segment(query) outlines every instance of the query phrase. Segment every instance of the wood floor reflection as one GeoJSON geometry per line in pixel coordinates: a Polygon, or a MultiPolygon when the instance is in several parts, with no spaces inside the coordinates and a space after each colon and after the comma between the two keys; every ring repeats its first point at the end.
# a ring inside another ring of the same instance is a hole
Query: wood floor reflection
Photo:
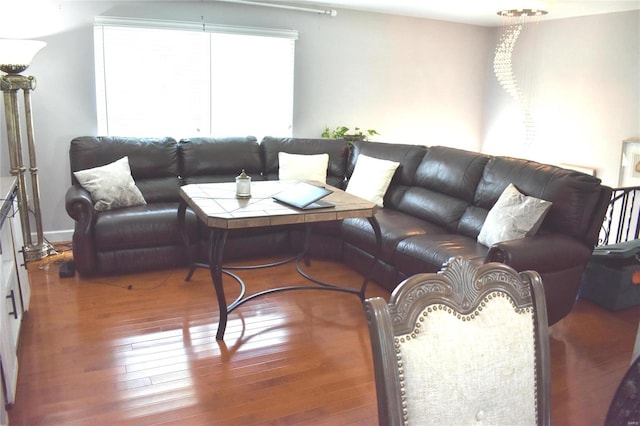
{"type": "MultiPolygon", "coordinates": [[[[24,323],[19,356],[20,370],[16,403],[9,409],[10,425],[140,425],[159,424],[194,425],[377,425],[377,411],[369,342],[361,304],[355,295],[317,291],[284,292],[266,296],[243,305],[230,315],[224,342],[216,341],[217,306],[208,271],[199,269],[190,283],[184,282],[186,268],[115,277],[59,279],[57,262],[69,253],[29,264],[32,290],[31,308],[24,323]]],[[[571,314],[551,329],[552,367],[553,376],[552,423],[559,425],[601,425],[613,393],[628,366],[640,315],[640,308],[613,313],[581,300],[571,314]]],[[[240,271],[250,293],[275,286],[300,284],[302,279],[291,264],[272,269],[240,271]]],[[[347,267],[333,262],[313,261],[313,272],[326,280],[358,287],[362,278],[347,267]]],[[[387,292],[373,284],[366,295],[388,297],[387,292]]],[[[227,286],[229,298],[238,290],[230,279],[227,286]]]]}

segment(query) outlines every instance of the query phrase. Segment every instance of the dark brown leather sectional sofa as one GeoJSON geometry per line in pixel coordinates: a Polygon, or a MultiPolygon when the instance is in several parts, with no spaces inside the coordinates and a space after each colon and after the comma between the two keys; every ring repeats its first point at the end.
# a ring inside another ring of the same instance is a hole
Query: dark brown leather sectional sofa
{"type": "MultiPolygon", "coordinates": [[[[385,198],[384,206],[376,214],[382,233],[382,248],[373,275],[378,283],[391,290],[404,278],[420,272],[435,272],[452,256],[462,256],[478,263],[500,261],[520,270],[536,270],[543,276],[550,325],[570,313],[578,293],[582,274],[597,240],[611,192],[598,178],[577,172],[521,159],[493,156],[441,146],[426,147],[421,145],[357,142],[351,146],[340,140],[265,137],[261,142],[250,136],[233,138],[197,138],[178,141],[168,138],[79,137],[70,142],[71,172],[103,165],[128,156],[133,177],[148,205],[96,212],[90,195],[71,174],[72,184],[66,195],[66,210],[75,221],[73,247],[76,269],[83,275],[124,273],[159,268],[170,268],[187,265],[186,251],[177,225],[178,187],[189,183],[233,181],[243,168],[255,180],[278,179],[278,151],[299,154],[329,153],[328,184],[344,188],[360,154],[400,162],[385,198]],[[513,183],[522,193],[553,202],[538,233],[533,237],[501,242],[487,248],[476,241],[488,212],[509,183],[513,183]]],[[[362,273],[369,267],[375,248],[374,235],[366,219],[349,219],[344,221],[315,224],[311,243],[312,254],[341,260],[362,273]]],[[[226,259],[253,257],[295,250],[301,242],[303,232],[295,227],[270,227],[230,232],[225,249],[226,259]]],[[[187,222],[193,254],[206,260],[208,232],[188,210],[187,222]]]]}

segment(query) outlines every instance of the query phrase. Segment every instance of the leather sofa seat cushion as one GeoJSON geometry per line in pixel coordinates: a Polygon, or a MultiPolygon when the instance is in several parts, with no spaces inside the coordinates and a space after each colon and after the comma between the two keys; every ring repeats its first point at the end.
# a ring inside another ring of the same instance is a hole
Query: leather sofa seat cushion
{"type": "Polygon", "coordinates": [[[472,238],[457,234],[428,234],[408,237],[398,243],[392,263],[405,274],[410,275],[425,272],[436,272],[452,257],[461,256],[479,265],[483,264],[488,248],[478,243],[472,238]]]}
{"type": "Polygon", "coordinates": [[[244,170],[255,181],[261,180],[262,163],[260,147],[255,137],[251,136],[237,137],[215,138],[211,137],[183,139],[178,145],[180,153],[182,177],[185,184],[222,182],[234,182],[236,177],[244,170]]]}
{"type": "MultiPolygon", "coordinates": [[[[183,244],[177,220],[177,203],[168,203],[154,203],[149,205],[130,207],[102,212],[97,216],[95,227],[97,252],[126,249],[183,244]]],[[[195,238],[196,220],[195,214],[187,209],[187,228],[191,230],[189,238],[195,238]]]]}
{"type": "MultiPolygon", "coordinates": [[[[396,246],[401,240],[409,236],[425,234],[441,234],[447,232],[444,228],[396,210],[383,208],[376,211],[376,218],[381,229],[382,243],[381,251],[378,257],[386,262],[390,262],[393,258],[396,246]]],[[[369,253],[375,253],[375,237],[370,224],[366,218],[352,218],[343,220],[342,229],[342,237],[344,241],[365,250],[369,253]]]]}

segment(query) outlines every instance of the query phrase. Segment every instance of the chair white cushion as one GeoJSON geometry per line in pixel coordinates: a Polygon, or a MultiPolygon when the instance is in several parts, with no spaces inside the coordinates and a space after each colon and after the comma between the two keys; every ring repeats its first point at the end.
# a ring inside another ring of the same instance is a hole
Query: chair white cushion
{"type": "Polygon", "coordinates": [[[360,154],[357,158],[356,164],[352,175],[345,191],[351,194],[377,204],[378,206],[383,207],[383,200],[386,192],[395,172],[399,165],[397,162],[375,158],[360,154]]]}
{"type": "Polygon", "coordinates": [[[489,212],[476,241],[486,246],[490,246],[498,242],[522,238],[535,235],[539,228],[552,203],[548,201],[525,195],[519,192],[513,184],[509,184],[505,189],[495,204],[489,212]]]}
{"type": "Polygon", "coordinates": [[[128,161],[128,157],[125,157],[104,166],[74,172],[74,175],[81,185],[85,189],[90,193],[94,203],[94,209],[100,211],[108,210],[123,207],[139,205],[143,205],[147,203],[132,177],[128,161]]]}
{"type": "Polygon", "coordinates": [[[328,168],[329,155],[325,153],[308,155],[292,154],[284,152],[279,152],[278,156],[279,164],[279,180],[311,180],[326,183],[327,172],[328,168]]]}
{"type": "Polygon", "coordinates": [[[444,425],[492,424],[499,425],[536,425],[536,381],[533,313],[529,311],[517,313],[507,297],[493,297],[473,320],[458,318],[455,312],[444,309],[435,309],[427,313],[416,337],[400,336],[399,353],[402,363],[408,424],[422,425],[438,423],[444,425]]]}

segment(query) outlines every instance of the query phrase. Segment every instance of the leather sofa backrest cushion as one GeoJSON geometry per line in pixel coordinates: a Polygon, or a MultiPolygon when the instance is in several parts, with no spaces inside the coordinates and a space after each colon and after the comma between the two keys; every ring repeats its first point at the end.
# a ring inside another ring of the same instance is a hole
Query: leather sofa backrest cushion
{"type": "Polygon", "coordinates": [[[252,181],[262,180],[262,162],[260,148],[256,138],[252,136],[232,137],[217,138],[209,137],[182,139],[178,145],[180,164],[180,174],[185,184],[213,182],[234,182],[236,178],[244,168],[247,175],[251,176],[252,181]]]}
{"type": "Polygon", "coordinates": [[[414,184],[418,186],[460,199],[469,203],[473,203],[477,185],[482,177],[485,166],[489,160],[489,156],[465,150],[441,146],[429,147],[417,170],[414,184]]]}
{"type": "Polygon", "coordinates": [[[417,167],[424,157],[427,147],[420,145],[377,142],[373,143],[365,141],[355,141],[352,146],[349,161],[347,168],[347,176],[350,177],[353,173],[357,161],[357,157],[361,154],[375,158],[398,162],[399,164],[384,197],[384,205],[391,208],[401,210],[400,206],[407,190],[413,183],[417,167]]]}
{"type": "Polygon", "coordinates": [[[79,184],[72,172],[107,165],[127,155],[132,176],[147,202],[178,201],[178,187],[179,189],[177,142],[171,137],[157,138],[100,137],[99,137],[77,137],[71,141],[69,151],[72,184],[79,184]]]}
{"type": "Polygon", "coordinates": [[[396,208],[412,215],[437,224],[446,228],[451,231],[456,231],[460,220],[467,208],[472,205],[476,187],[482,176],[484,168],[490,157],[485,155],[459,149],[439,146],[427,148],[425,155],[417,166],[412,187],[407,188],[402,196],[398,201],[396,208]]]}
{"type": "Polygon", "coordinates": [[[346,166],[349,153],[348,143],[344,140],[322,139],[286,138],[281,138],[266,136],[260,143],[260,147],[264,164],[264,177],[269,180],[277,180],[279,167],[278,152],[285,152],[291,154],[309,155],[327,153],[329,156],[329,161],[327,173],[327,184],[343,189],[345,185],[346,166]]]}
{"type": "Polygon", "coordinates": [[[590,239],[589,232],[594,210],[599,202],[602,189],[598,178],[575,171],[531,161],[506,157],[495,157],[490,160],[485,168],[483,176],[477,188],[474,203],[476,207],[487,211],[491,208],[508,184],[512,183],[524,194],[550,201],[553,203],[541,227],[549,231],[569,235],[583,240],[590,239]]]}

